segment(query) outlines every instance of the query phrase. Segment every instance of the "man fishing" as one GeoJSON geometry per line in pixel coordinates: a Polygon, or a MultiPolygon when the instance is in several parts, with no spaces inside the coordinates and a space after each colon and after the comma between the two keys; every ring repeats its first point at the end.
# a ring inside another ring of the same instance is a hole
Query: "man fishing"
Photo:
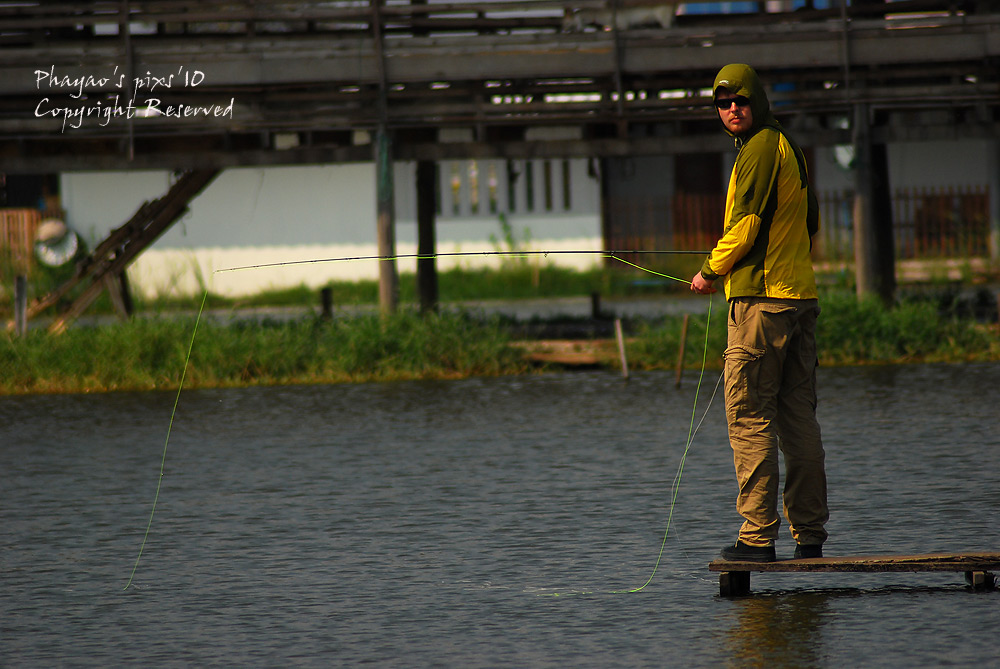
{"type": "Polygon", "coordinates": [[[824,451],[816,411],[816,365],[815,327],[819,309],[811,255],[811,238],[819,228],[818,202],[807,180],[807,167],[801,150],[788,136],[770,111],[768,97],[755,71],[746,64],[731,64],[720,69],[713,86],[713,101],[726,132],[734,138],[738,151],[727,193],[723,235],[691,282],[691,290],[702,295],[716,292],[713,283],[722,277],[729,306],[728,337],[724,366],[727,422],[739,489],[736,508],[744,520],[735,543],[720,551],[726,560],[769,562],[776,560],[775,544],[780,524],[778,512],[779,448],[785,459],[785,483],[782,497],[784,513],[796,542],[795,559],[821,557],[828,517],[824,451]]]}

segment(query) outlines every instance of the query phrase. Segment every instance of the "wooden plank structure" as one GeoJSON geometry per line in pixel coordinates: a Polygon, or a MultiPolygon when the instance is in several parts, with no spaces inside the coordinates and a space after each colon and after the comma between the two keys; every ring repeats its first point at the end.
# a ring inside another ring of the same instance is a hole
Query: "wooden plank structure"
{"type": "MultiPolygon", "coordinates": [[[[631,12],[653,4],[668,7],[678,4],[643,0],[475,0],[467,2],[275,0],[0,0],[0,153],[4,173],[39,175],[68,171],[162,169],[193,171],[247,166],[377,162],[379,255],[394,256],[392,162],[489,159],[580,158],[599,160],[722,152],[732,145],[719,129],[706,86],[724,62],[749,62],[769,84],[773,109],[804,148],[855,144],[856,155],[883,157],[887,142],[972,139],[995,143],[1000,132],[1000,1],[846,0],[824,9],[791,10],[791,3],[754,3],[756,11],[718,13],[709,0],[685,1],[682,13],[650,24],[631,12]]],[[[874,194],[859,230],[867,263],[857,262],[859,291],[891,292],[893,257],[885,229],[874,224],[886,210],[888,164],[880,158],[870,170],[856,170],[856,192],[874,194]]],[[[380,301],[385,311],[394,309],[398,281],[393,261],[380,262],[380,301]]],[[[609,197],[602,210],[608,230],[634,218],[609,197]]],[[[437,301],[430,284],[420,282],[424,305],[437,301]]],[[[421,217],[420,235],[428,241],[433,219],[421,217]]]]}
{"type": "Polygon", "coordinates": [[[0,1],[0,144],[6,172],[33,174],[79,169],[168,169],[371,161],[370,136],[381,128],[392,134],[394,160],[686,154],[729,147],[703,89],[724,62],[750,62],[773,87],[772,104],[803,146],[846,144],[852,135],[838,124],[862,100],[879,118],[871,138],[874,142],[981,137],[997,137],[1000,4],[995,0],[963,3],[932,0],[842,3],[825,10],[769,11],[735,13],[698,13],[708,0],[690,1],[669,27],[637,24],[571,25],[580,12],[610,15],[653,3],[648,0],[519,0],[434,3],[379,0],[337,3],[320,0],[65,0],[50,2],[0,1]],[[213,106],[220,112],[178,117],[177,112],[213,106]],[[559,136],[536,132],[549,126],[563,127],[559,136]],[[462,130],[439,142],[439,129],[462,130]]]}
{"type": "Polygon", "coordinates": [[[37,209],[23,208],[6,208],[0,210],[0,262],[13,269],[15,274],[24,275],[30,275],[34,262],[33,248],[36,230],[40,222],[41,216],[37,209]]]}
{"type": "Polygon", "coordinates": [[[996,578],[990,570],[1000,569],[1000,552],[968,552],[966,553],[903,555],[874,555],[781,560],[767,563],[741,561],[715,560],[708,565],[708,570],[720,573],[720,595],[726,597],[744,596],[750,594],[750,572],[790,572],[794,573],[823,572],[964,572],[966,580],[973,589],[982,590],[995,588],[996,578]]]}
{"type": "Polygon", "coordinates": [[[59,333],[64,331],[68,323],[80,316],[85,310],[106,288],[117,311],[124,319],[131,315],[131,302],[125,272],[129,264],[188,210],[188,205],[220,172],[214,168],[184,172],[165,195],[155,200],[144,203],[128,221],[111,232],[78,266],[74,276],[48,294],[35,300],[27,309],[27,318],[35,317],[46,309],[60,304],[74,288],[84,284],[84,289],[60,310],[59,314],[48,329],[52,332],[59,333]]]}
{"type": "Polygon", "coordinates": [[[571,366],[585,366],[610,365],[616,360],[617,354],[616,341],[611,339],[582,339],[562,340],[546,339],[544,340],[531,340],[510,342],[515,346],[524,350],[527,358],[531,361],[538,363],[571,366]]]}

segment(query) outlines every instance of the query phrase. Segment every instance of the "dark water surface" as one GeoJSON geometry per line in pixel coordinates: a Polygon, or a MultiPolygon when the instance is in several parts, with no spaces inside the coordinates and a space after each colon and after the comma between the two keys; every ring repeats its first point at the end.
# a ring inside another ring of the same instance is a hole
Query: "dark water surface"
{"type": "MultiPolygon", "coordinates": [[[[668,541],[652,581],[638,594],[614,594],[646,583],[656,563],[691,416],[696,376],[675,390],[671,373],[642,373],[626,383],[609,371],[498,379],[183,392],[166,455],[166,466],[151,533],[131,588],[125,590],[152,506],[174,395],[162,393],[0,398],[0,666],[142,665],[147,666],[656,666],[879,667],[994,666],[1000,656],[1000,594],[968,592],[960,574],[754,574],[754,597],[729,601],[718,596],[717,576],[705,567],[736,534],[735,481],[718,397],[687,456],[668,541]]],[[[827,449],[832,513],[827,555],[1000,550],[1000,364],[821,370],[821,417],[827,449]]],[[[778,556],[790,556],[793,546],[784,526],[778,556]]],[[[702,410],[716,380],[714,373],[702,391],[702,410]]]]}

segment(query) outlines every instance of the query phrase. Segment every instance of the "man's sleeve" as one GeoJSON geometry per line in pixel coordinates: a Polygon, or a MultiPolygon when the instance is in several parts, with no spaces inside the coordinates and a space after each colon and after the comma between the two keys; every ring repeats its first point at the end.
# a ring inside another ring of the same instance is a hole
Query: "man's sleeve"
{"type": "Polygon", "coordinates": [[[738,154],[733,177],[735,181],[733,207],[722,237],[704,262],[701,273],[708,280],[714,280],[728,273],[732,268],[753,246],[760,228],[762,214],[767,202],[776,176],[777,166],[777,144],[780,134],[765,129],[753,136],[738,154]]]}

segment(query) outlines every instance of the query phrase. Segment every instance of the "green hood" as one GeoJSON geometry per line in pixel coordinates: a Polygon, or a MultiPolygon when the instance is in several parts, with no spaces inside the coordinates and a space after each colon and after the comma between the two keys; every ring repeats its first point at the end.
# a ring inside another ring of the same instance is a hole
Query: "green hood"
{"type": "MultiPolygon", "coordinates": [[[[718,96],[719,89],[723,88],[735,95],[739,95],[749,98],[753,119],[753,123],[750,130],[741,137],[737,138],[738,142],[747,139],[763,127],[768,126],[780,130],[780,125],[771,112],[768,98],[762,83],[753,68],[745,64],[730,64],[722,68],[717,75],[713,87],[713,102],[718,96]]],[[[734,136],[727,128],[726,133],[734,136]]]]}

